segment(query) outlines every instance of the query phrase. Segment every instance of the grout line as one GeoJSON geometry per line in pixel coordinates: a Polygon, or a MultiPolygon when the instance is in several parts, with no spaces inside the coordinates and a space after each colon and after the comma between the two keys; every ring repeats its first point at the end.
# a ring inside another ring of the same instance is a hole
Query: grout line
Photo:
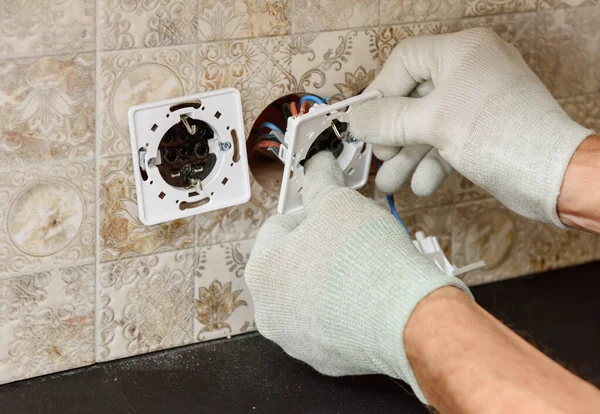
{"type": "Polygon", "coordinates": [[[65,165],[75,163],[83,163],[94,160],[94,156],[90,155],[89,156],[69,158],[63,158],[55,159],[44,161],[42,160],[27,162],[20,164],[15,164],[10,167],[0,167],[0,173],[7,172],[14,172],[15,170],[35,168],[44,168],[65,165]]]}
{"type": "Polygon", "coordinates": [[[67,264],[59,265],[49,265],[37,267],[32,271],[26,271],[10,273],[9,275],[0,276],[0,281],[3,281],[36,274],[51,271],[65,269],[70,268],[79,267],[95,263],[95,259],[92,258],[88,259],[84,259],[79,261],[71,262],[67,264]]]}
{"type": "Polygon", "coordinates": [[[89,53],[95,53],[97,49],[83,49],[81,50],[77,50],[57,52],[53,53],[31,54],[7,56],[0,57],[0,62],[14,60],[28,59],[35,58],[54,57],[74,55],[79,55],[89,53]]]}
{"type": "Polygon", "coordinates": [[[99,28],[100,0],[95,0],[95,23],[96,45],[95,91],[95,166],[96,177],[95,186],[95,203],[96,217],[95,240],[96,244],[95,253],[95,285],[94,324],[94,363],[98,362],[99,358],[98,354],[100,339],[99,331],[100,323],[100,313],[99,309],[100,299],[100,236],[100,166],[101,131],[100,112],[100,76],[101,69],[100,64],[100,32],[99,28]]]}

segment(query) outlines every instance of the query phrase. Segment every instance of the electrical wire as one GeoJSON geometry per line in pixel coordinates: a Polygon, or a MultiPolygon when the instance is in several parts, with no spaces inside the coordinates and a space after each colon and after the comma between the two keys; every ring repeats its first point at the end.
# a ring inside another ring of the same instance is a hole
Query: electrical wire
{"type": "Polygon", "coordinates": [[[307,101],[311,101],[318,104],[326,104],[326,100],[322,99],[317,96],[313,95],[305,95],[299,100],[298,104],[301,105],[302,105],[303,102],[307,101]]]}
{"type": "Polygon", "coordinates": [[[269,129],[274,130],[283,134],[283,131],[278,127],[274,124],[270,122],[261,122],[263,123],[259,124],[258,129],[264,128],[268,128],[269,129]]]}
{"type": "MultiPolygon", "coordinates": [[[[402,226],[407,233],[410,238],[412,239],[411,233],[410,232],[405,224],[399,215],[395,206],[395,203],[393,194],[386,194],[386,197],[391,214],[393,215],[402,226]]],[[[381,167],[381,162],[374,157],[373,158],[373,161],[378,171],[381,167]]]]}

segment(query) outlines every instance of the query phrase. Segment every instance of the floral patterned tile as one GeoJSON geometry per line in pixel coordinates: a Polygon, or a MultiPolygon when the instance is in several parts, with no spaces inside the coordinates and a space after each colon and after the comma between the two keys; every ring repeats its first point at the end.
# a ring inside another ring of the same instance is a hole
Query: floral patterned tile
{"type": "Polygon", "coordinates": [[[290,46],[290,36],[238,40],[218,43],[207,43],[198,45],[198,87],[201,92],[227,87],[235,87],[240,91],[241,95],[245,126],[247,135],[253,123],[265,106],[278,98],[287,94],[296,89],[295,82],[290,73],[291,61],[289,52],[290,46]]]}
{"type": "Polygon", "coordinates": [[[67,165],[59,164],[42,167],[32,167],[21,169],[0,170],[0,279],[18,274],[29,273],[73,264],[94,258],[95,244],[95,167],[92,161],[85,163],[73,162],[67,165]]]}
{"type": "Polygon", "coordinates": [[[252,248],[254,240],[246,240],[236,242],[210,246],[203,248],[198,252],[199,258],[195,274],[194,300],[195,304],[194,321],[194,341],[201,341],[229,336],[247,332],[255,329],[253,306],[252,299],[244,280],[244,270],[252,248]]]}
{"type": "Polygon", "coordinates": [[[539,0],[539,8],[543,10],[544,9],[555,9],[577,7],[581,7],[590,6],[598,4],[598,0],[539,0]]]}
{"type": "Polygon", "coordinates": [[[96,361],[105,361],[187,344],[192,341],[193,327],[193,278],[199,263],[199,256],[190,251],[178,251],[155,255],[126,259],[102,264],[99,273],[99,288],[97,292],[97,317],[98,341],[96,345],[96,361]]]}
{"type": "Polygon", "coordinates": [[[367,29],[297,35],[292,36],[290,49],[292,74],[297,83],[297,90],[330,97],[333,101],[342,100],[356,95],[373,81],[378,64],[378,31],[374,29],[367,29]]]}
{"type": "Polygon", "coordinates": [[[3,0],[0,11],[0,57],[11,57],[57,53],[69,53],[94,50],[95,46],[95,0],[47,0],[34,2],[22,0],[3,0]]]}
{"type": "Polygon", "coordinates": [[[459,20],[449,20],[445,21],[407,24],[389,27],[382,27],[380,31],[379,44],[379,55],[380,63],[383,64],[388,58],[392,51],[399,43],[405,39],[425,35],[434,35],[454,32],[459,30],[459,20]]]}
{"type": "Polygon", "coordinates": [[[100,96],[100,105],[99,112],[101,127],[99,134],[102,156],[130,154],[130,142],[127,117],[128,109],[133,105],[188,95],[196,92],[196,79],[195,46],[179,46],[176,47],[102,53],[100,60],[100,84],[97,89],[100,96]]]}
{"type": "Polygon", "coordinates": [[[100,163],[100,202],[100,260],[104,262],[122,258],[172,250],[183,249],[194,246],[194,219],[191,217],[149,226],[144,225],[139,219],[137,204],[132,162],[129,157],[102,159],[100,163]]]}
{"type": "Polygon", "coordinates": [[[600,91],[600,29],[600,7],[583,7],[540,12],[538,16],[538,32],[536,45],[537,61],[537,73],[555,97],[562,98],[600,91]]]}
{"type": "Polygon", "coordinates": [[[594,94],[586,95],[563,99],[560,99],[559,102],[563,108],[573,120],[588,128],[593,129],[596,133],[600,134],[600,93],[594,94]]]}
{"type": "Polygon", "coordinates": [[[460,24],[461,30],[479,27],[488,27],[498,34],[502,39],[516,47],[530,67],[534,70],[536,69],[535,62],[536,34],[537,22],[536,13],[522,13],[518,14],[489,16],[485,17],[463,19],[460,24]]]}
{"type": "Polygon", "coordinates": [[[463,13],[463,5],[462,0],[407,0],[403,1],[393,0],[381,0],[380,21],[380,25],[399,24],[412,22],[429,21],[457,18],[461,17],[463,13]]]}
{"type": "Polygon", "coordinates": [[[452,239],[454,219],[454,207],[450,205],[449,206],[437,207],[415,211],[403,214],[401,217],[414,240],[417,231],[422,231],[427,236],[436,236],[440,245],[448,259],[451,259],[452,249],[452,239]]]}
{"type": "Polygon", "coordinates": [[[293,33],[297,34],[304,33],[313,33],[353,28],[378,26],[379,22],[379,0],[294,0],[292,8],[293,29],[293,33]]]}
{"type": "Polygon", "coordinates": [[[197,244],[199,247],[232,241],[236,241],[248,239],[255,237],[264,221],[269,217],[276,213],[278,198],[265,190],[252,178],[251,185],[251,198],[249,202],[228,208],[214,211],[202,214],[196,216],[197,228],[197,244]]]}
{"type": "Polygon", "coordinates": [[[2,137],[0,144],[0,163],[5,167],[58,159],[90,156],[94,153],[95,105],[95,54],[88,54],[0,61],[0,133],[2,137]]]}
{"type": "Polygon", "coordinates": [[[452,263],[459,267],[481,260],[486,260],[486,268],[464,274],[463,280],[470,285],[476,285],[585,262],[592,260],[597,236],[577,231],[566,232],[550,225],[527,220],[507,210],[494,200],[486,200],[456,207],[453,241],[453,258],[452,263]]]}
{"type": "Polygon", "coordinates": [[[106,51],[150,47],[158,47],[193,43],[197,40],[198,20],[196,0],[156,0],[134,1],[112,0],[100,0],[99,7],[99,24],[100,50],[106,51]]]}
{"type": "Polygon", "coordinates": [[[0,383],[8,382],[87,365],[94,362],[94,310],[95,294],[94,277],[95,273],[93,264],[29,274],[0,281],[0,383]]]}
{"type": "Polygon", "coordinates": [[[291,1],[285,0],[199,0],[199,19],[198,23],[199,41],[215,41],[267,36],[287,35],[290,30],[290,11],[291,1]]]}
{"type": "Polygon", "coordinates": [[[480,16],[493,14],[512,13],[518,13],[532,11],[536,11],[538,0],[466,0],[465,9],[465,16],[471,17],[474,16],[480,16]]]}

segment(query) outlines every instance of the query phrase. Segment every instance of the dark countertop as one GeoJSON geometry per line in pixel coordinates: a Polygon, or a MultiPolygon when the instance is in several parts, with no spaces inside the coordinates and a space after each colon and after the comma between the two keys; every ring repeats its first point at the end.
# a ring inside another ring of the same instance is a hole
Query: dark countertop
{"type": "MultiPolygon", "coordinates": [[[[96,365],[80,369],[0,386],[0,411],[15,413],[46,413],[201,412],[363,413],[389,412],[428,413],[417,399],[404,391],[406,385],[382,376],[331,378],[320,375],[309,367],[288,357],[280,348],[255,333],[224,340],[214,341],[96,365]]],[[[600,387],[600,261],[590,264],[473,288],[478,303],[574,372],[600,387]]]]}

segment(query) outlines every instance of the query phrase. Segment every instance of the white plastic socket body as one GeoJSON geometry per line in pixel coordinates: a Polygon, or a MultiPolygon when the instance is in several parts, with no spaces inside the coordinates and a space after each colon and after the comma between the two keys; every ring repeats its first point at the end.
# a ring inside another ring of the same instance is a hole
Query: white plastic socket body
{"type": "MultiPolygon", "coordinates": [[[[347,122],[352,110],[352,105],[382,97],[380,92],[373,90],[331,105],[321,104],[312,105],[308,113],[293,118],[289,117],[283,145],[280,146],[279,157],[285,164],[278,206],[278,213],[285,214],[300,211],[303,207],[301,194],[304,184],[304,169],[301,161],[306,158],[309,148],[321,133],[331,126],[333,120],[347,122]]],[[[371,145],[362,142],[345,140],[343,144],[343,149],[337,160],[344,174],[346,186],[353,189],[358,189],[364,186],[368,180],[372,154],[371,145]]]]}
{"type": "Polygon", "coordinates": [[[250,184],[241,101],[239,91],[234,88],[228,88],[215,91],[135,106],[129,109],[129,124],[139,216],[141,220],[146,226],[244,203],[250,199],[250,184]],[[182,117],[192,120],[200,120],[206,122],[212,130],[214,137],[208,140],[209,154],[216,154],[216,162],[210,173],[194,188],[175,187],[169,184],[163,179],[156,164],[160,161],[159,146],[164,135],[172,127],[182,121],[182,117]]]}

